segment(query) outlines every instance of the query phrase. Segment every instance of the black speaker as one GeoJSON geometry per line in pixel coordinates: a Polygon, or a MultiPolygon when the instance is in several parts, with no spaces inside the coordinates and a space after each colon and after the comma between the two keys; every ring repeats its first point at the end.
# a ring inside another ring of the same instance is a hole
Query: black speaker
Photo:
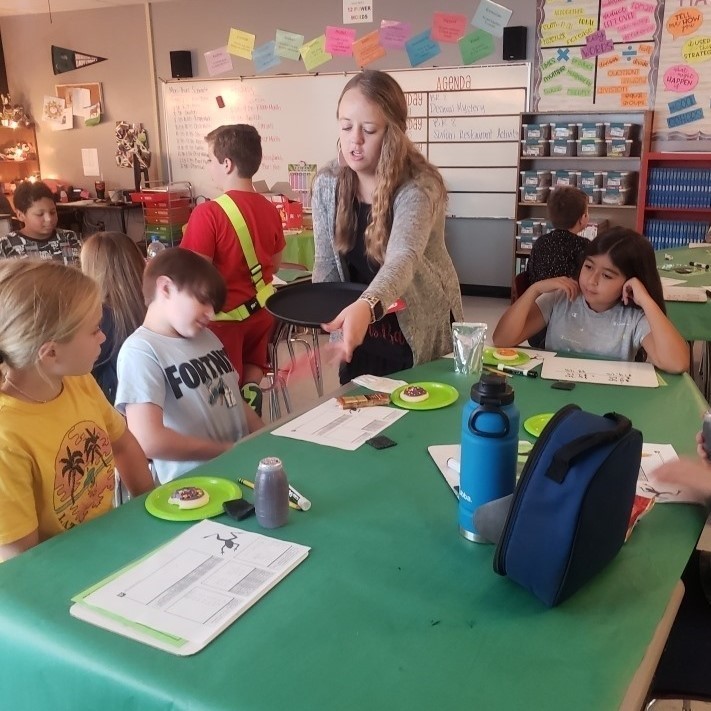
{"type": "Polygon", "coordinates": [[[170,51],[170,55],[171,73],[173,78],[193,78],[191,52],[188,50],[181,50],[179,51],[170,51]]]}
{"type": "Polygon", "coordinates": [[[525,60],[527,53],[527,26],[507,26],[503,28],[503,59],[508,61],[517,60],[525,60]]]}

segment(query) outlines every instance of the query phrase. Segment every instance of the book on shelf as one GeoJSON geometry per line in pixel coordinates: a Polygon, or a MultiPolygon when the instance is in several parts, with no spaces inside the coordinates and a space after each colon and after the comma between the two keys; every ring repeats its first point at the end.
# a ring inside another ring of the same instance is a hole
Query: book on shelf
{"type": "Polygon", "coordinates": [[[73,597],[70,612],[72,616],[127,637],[180,656],[191,655],[203,648],[252,606],[306,558],[310,549],[305,546],[276,539],[209,520],[204,520],[189,528],[169,542],[73,597]]]}

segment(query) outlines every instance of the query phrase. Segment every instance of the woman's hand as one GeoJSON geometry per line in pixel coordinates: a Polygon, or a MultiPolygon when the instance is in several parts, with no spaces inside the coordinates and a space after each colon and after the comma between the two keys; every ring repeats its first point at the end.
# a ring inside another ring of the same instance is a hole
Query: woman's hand
{"type": "Polygon", "coordinates": [[[638,278],[634,277],[627,280],[622,287],[622,293],[621,297],[624,305],[635,304],[644,309],[645,298],[647,301],[651,298],[646,288],[638,278]]]}
{"type": "Polygon", "coordinates": [[[357,299],[354,303],[343,309],[330,323],[320,325],[326,332],[330,333],[339,329],[343,331],[343,360],[350,363],[355,349],[362,344],[372,317],[370,305],[364,299],[357,299]]]}
{"type": "Polygon", "coordinates": [[[536,282],[532,286],[536,291],[538,295],[550,292],[559,291],[563,291],[567,296],[569,301],[574,300],[580,293],[579,285],[577,281],[569,277],[557,277],[549,279],[543,280],[536,282]]]}

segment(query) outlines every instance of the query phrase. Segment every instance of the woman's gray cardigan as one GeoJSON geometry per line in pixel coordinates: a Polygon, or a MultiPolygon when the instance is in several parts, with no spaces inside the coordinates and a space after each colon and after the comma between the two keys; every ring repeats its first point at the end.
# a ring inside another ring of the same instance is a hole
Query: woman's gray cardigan
{"type": "MultiPolygon", "coordinates": [[[[463,318],[458,278],[444,240],[444,203],[432,207],[433,195],[438,194],[434,188],[430,193],[421,180],[407,182],[397,191],[393,204],[393,221],[383,265],[364,293],[376,297],[386,308],[398,298],[405,300],[406,308],[396,314],[399,325],[412,351],[415,365],[430,361],[452,351],[450,312],[456,322],[463,318]]],[[[334,244],[337,175],[338,166],[334,163],[323,169],[313,181],[312,208],[315,249],[314,282],[347,281],[347,269],[334,244]]]]}

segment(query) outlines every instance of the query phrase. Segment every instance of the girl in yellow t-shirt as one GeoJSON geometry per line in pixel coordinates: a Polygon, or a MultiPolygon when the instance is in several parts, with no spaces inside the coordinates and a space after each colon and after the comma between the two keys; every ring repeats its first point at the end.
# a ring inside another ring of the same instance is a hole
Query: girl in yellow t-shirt
{"type": "Polygon", "coordinates": [[[118,468],[129,491],[136,496],[154,487],[145,456],[120,415],[111,406],[90,374],[104,338],[99,326],[101,318],[101,296],[97,284],[78,270],[52,261],[10,260],[0,262],[0,459],[0,560],[5,560],[111,508],[114,488],[114,467],[118,468]]]}

